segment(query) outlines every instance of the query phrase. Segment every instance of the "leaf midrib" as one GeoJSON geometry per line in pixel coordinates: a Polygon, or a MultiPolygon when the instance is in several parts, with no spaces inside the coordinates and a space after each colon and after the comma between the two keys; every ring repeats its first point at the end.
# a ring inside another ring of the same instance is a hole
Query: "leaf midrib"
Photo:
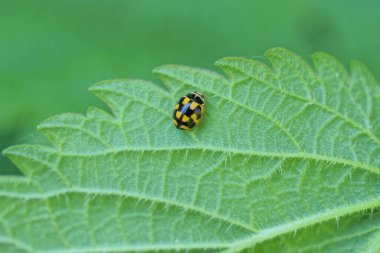
{"type": "MultiPolygon", "coordinates": [[[[306,159],[318,161],[331,162],[331,163],[345,165],[366,170],[376,174],[380,175],[380,168],[370,165],[346,159],[327,156],[305,153],[272,153],[247,150],[241,150],[230,148],[222,148],[211,146],[197,145],[199,146],[193,146],[163,147],[125,147],[116,149],[104,150],[97,152],[84,152],[84,153],[61,151],[56,150],[56,154],[65,157],[92,157],[101,156],[109,154],[115,154],[125,152],[151,152],[170,151],[168,152],[197,150],[200,152],[217,152],[228,153],[232,155],[244,155],[248,156],[273,157],[288,159],[294,158],[295,159],[306,159]]],[[[33,157],[29,157],[24,154],[22,156],[39,162],[33,157]]],[[[53,164],[41,162],[50,167],[53,167],[53,164]]],[[[12,153],[11,149],[4,153],[11,155],[12,153]]],[[[30,145],[22,145],[26,146],[34,147],[30,145]]],[[[22,155],[14,153],[18,156],[22,155]]]]}
{"type": "Polygon", "coordinates": [[[116,246],[112,247],[98,246],[94,246],[93,248],[87,247],[79,248],[81,247],[74,247],[52,250],[36,250],[23,242],[19,240],[15,240],[14,238],[4,237],[0,237],[0,243],[12,245],[31,253],[37,252],[44,253],[93,253],[116,252],[146,252],[162,250],[178,250],[211,249],[222,249],[230,247],[232,245],[229,243],[211,243],[213,242],[202,244],[157,244],[150,246],[138,245],[122,246],[120,247],[116,246]]]}

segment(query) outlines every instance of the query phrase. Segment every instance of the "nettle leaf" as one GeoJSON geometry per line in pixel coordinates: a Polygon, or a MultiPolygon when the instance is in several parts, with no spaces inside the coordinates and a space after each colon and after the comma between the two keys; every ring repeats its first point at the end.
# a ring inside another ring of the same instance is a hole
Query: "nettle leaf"
{"type": "Polygon", "coordinates": [[[216,63],[228,76],[196,68],[173,65],[160,67],[154,70],[162,79],[166,88],[141,80],[109,80],[95,85],[90,89],[110,106],[112,114],[91,107],[86,116],[75,114],[62,114],[43,122],[38,128],[52,143],[51,147],[28,145],[11,147],[4,152],[24,173],[26,177],[0,177],[0,252],[134,252],[138,251],[235,252],[244,250],[258,252],[312,252],[343,252],[349,248],[352,252],[367,252],[379,249],[380,227],[380,182],[380,87],[362,64],[352,63],[350,74],[334,58],[322,53],[313,54],[313,68],[291,52],[276,47],[265,54],[272,66],[244,58],[224,58],[216,63]],[[171,114],[175,103],[181,95],[196,90],[202,92],[206,98],[206,113],[200,125],[191,132],[178,131],[171,123],[171,114]]]}

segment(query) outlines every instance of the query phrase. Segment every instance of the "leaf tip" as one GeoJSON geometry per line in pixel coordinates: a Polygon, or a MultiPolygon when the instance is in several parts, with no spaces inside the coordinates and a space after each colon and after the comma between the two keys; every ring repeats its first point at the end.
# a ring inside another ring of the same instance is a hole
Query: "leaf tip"
{"type": "Polygon", "coordinates": [[[351,60],[350,63],[350,68],[351,72],[358,71],[364,74],[365,75],[370,75],[372,76],[371,72],[365,64],[360,61],[356,60],[351,60]]]}
{"type": "Polygon", "coordinates": [[[85,120],[87,118],[86,117],[80,114],[74,113],[62,113],[49,118],[43,121],[37,126],[37,130],[44,132],[44,130],[56,127],[67,126],[67,125],[74,126],[81,126],[85,120]]]}
{"type": "Polygon", "coordinates": [[[269,49],[266,51],[265,51],[264,55],[269,58],[275,55],[283,54],[287,54],[291,53],[293,54],[293,52],[291,52],[291,51],[281,47],[275,47],[270,49],[269,49]]]}
{"type": "Polygon", "coordinates": [[[316,52],[311,55],[312,60],[315,65],[319,63],[320,62],[333,62],[338,65],[342,65],[337,59],[328,53],[320,51],[316,52]]]}
{"type": "Polygon", "coordinates": [[[265,54],[278,51],[290,51],[282,47],[277,46],[279,47],[274,47],[267,50],[266,50],[264,54],[265,54]]]}
{"type": "Polygon", "coordinates": [[[19,145],[15,145],[7,148],[2,152],[4,156],[5,156],[11,159],[19,157],[24,157],[28,156],[37,151],[53,152],[52,151],[52,150],[47,147],[36,145],[25,144],[21,144],[19,145]]]}
{"type": "Polygon", "coordinates": [[[2,153],[3,156],[8,157],[12,155],[15,150],[16,149],[14,148],[18,146],[10,146],[12,147],[9,147],[3,150],[2,153]]]}
{"type": "MultiPolygon", "coordinates": [[[[95,94],[99,93],[98,92],[103,90],[108,84],[117,81],[115,80],[102,80],[104,81],[100,81],[94,84],[88,88],[89,91],[95,94]]],[[[120,81],[119,79],[118,81],[120,81]]]]}
{"type": "Polygon", "coordinates": [[[215,66],[222,68],[225,66],[231,65],[231,63],[237,62],[241,62],[245,60],[248,60],[242,57],[231,56],[229,57],[224,57],[218,60],[215,63],[214,62],[215,66]]]}
{"type": "Polygon", "coordinates": [[[236,57],[224,57],[220,59],[215,62],[214,64],[219,67],[219,66],[223,66],[224,65],[232,59],[236,57]]]}
{"type": "Polygon", "coordinates": [[[156,74],[160,76],[164,76],[171,73],[171,72],[177,68],[181,67],[183,66],[171,64],[166,64],[168,65],[162,65],[157,67],[152,70],[152,73],[156,74]]]}

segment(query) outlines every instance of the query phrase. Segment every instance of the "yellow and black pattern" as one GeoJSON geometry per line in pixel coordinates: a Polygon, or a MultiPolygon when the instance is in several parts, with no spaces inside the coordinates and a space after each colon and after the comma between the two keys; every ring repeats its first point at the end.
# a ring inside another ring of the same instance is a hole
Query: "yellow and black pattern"
{"type": "Polygon", "coordinates": [[[200,121],[204,113],[204,97],[201,93],[197,92],[193,92],[186,95],[180,98],[174,109],[173,114],[173,123],[178,129],[185,130],[190,130],[197,125],[200,121]]]}

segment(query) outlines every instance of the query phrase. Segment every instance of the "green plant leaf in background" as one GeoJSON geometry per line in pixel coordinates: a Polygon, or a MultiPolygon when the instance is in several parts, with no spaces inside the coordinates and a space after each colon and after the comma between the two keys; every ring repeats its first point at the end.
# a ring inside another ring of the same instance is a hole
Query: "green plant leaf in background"
{"type": "Polygon", "coordinates": [[[90,89],[110,106],[112,114],[90,107],[86,116],[75,114],[64,114],[51,118],[40,125],[39,129],[51,142],[53,146],[22,145],[9,148],[4,152],[24,172],[25,177],[0,176],[0,252],[134,252],[139,251],[236,252],[244,250],[258,252],[344,252],[348,249],[352,252],[371,252],[379,250],[380,224],[380,167],[380,87],[362,64],[353,63],[349,74],[334,58],[322,53],[313,54],[314,69],[297,56],[287,50],[276,48],[265,53],[272,67],[259,62],[242,58],[224,58],[216,63],[228,76],[196,68],[175,65],[159,67],[155,71],[165,83],[166,90],[150,82],[138,80],[111,80],[96,84],[90,89]],[[176,100],[186,92],[200,90],[206,96],[206,113],[199,127],[191,132],[178,131],[171,124],[171,113],[176,100]]]}

